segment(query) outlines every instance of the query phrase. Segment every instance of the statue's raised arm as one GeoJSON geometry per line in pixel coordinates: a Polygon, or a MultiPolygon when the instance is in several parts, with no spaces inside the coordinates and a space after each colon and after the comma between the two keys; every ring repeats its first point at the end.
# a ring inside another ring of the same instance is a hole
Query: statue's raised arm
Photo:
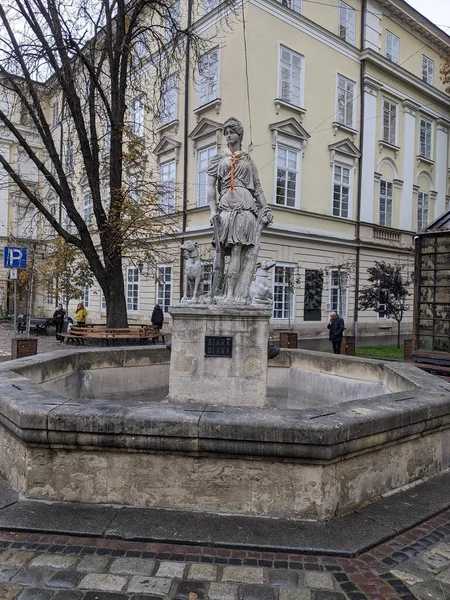
{"type": "Polygon", "coordinates": [[[208,166],[207,197],[211,212],[211,222],[214,228],[214,242],[216,253],[211,297],[213,301],[219,300],[220,290],[224,293],[222,299],[229,303],[250,303],[249,288],[254,275],[260,245],[261,231],[272,222],[272,214],[261,187],[256,166],[246,151],[242,149],[243,126],[236,118],[229,118],[224,125],[224,134],[228,147],[212,158],[208,166]],[[224,264],[226,255],[230,257],[225,281],[224,264]]]}

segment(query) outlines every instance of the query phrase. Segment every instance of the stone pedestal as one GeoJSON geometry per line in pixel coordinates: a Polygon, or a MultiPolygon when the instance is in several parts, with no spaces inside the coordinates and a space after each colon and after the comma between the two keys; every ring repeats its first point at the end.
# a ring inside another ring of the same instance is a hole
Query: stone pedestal
{"type": "Polygon", "coordinates": [[[224,405],[262,407],[266,402],[267,374],[267,355],[271,309],[254,306],[233,306],[180,304],[169,309],[172,319],[172,341],[169,388],[169,399],[178,402],[195,402],[224,405]]]}

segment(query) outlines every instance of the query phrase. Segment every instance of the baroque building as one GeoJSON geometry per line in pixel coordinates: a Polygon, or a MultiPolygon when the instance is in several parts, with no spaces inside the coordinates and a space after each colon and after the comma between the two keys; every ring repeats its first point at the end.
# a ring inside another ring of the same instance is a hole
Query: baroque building
{"type": "MultiPolygon", "coordinates": [[[[244,145],[257,165],[263,189],[274,214],[274,223],[263,233],[261,258],[277,262],[271,274],[274,298],[272,325],[274,332],[290,325],[306,338],[325,333],[329,310],[337,310],[346,321],[347,330],[365,334],[389,334],[394,325],[383,309],[381,289],[379,313],[357,311],[358,290],[365,285],[368,267],[376,260],[401,261],[412,271],[413,236],[448,208],[450,100],[440,79],[441,57],[450,53],[450,37],[402,0],[328,0],[322,3],[311,0],[250,0],[238,5],[205,0],[199,5],[177,3],[173,4],[173,15],[183,21],[191,14],[194,29],[210,40],[194,71],[177,69],[164,80],[156,132],[155,117],[138,94],[129,105],[133,134],[144,139],[153,156],[152,171],[166,190],[160,199],[165,211],[178,219],[180,235],[168,243],[167,260],[160,260],[156,266],[131,262],[124,273],[129,321],[148,321],[157,300],[167,314],[169,305],[180,300],[183,268],[178,251],[180,239],[197,241],[203,256],[204,290],[208,292],[212,269],[211,230],[206,190],[207,162],[223,147],[222,124],[230,115],[239,118],[245,126],[244,145]]],[[[74,147],[65,126],[56,88],[51,89],[48,109],[67,164],[73,164],[74,147]]],[[[105,304],[98,286],[83,291],[91,322],[99,322],[105,317],[105,304]]],[[[0,201],[1,236],[9,235],[5,207],[13,205],[4,187],[0,201]]],[[[93,213],[90,198],[79,189],[80,210],[86,219],[93,213]]],[[[54,300],[42,292],[36,303],[42,311],[52,312],[54,300]]],[[[143,73],[149,68],[144,44],[135,50],[143,73]]],[[[14,145],[0,135],[0,151],[15,152],[14,145]]],[[[139,186],[130,173],[130,186],[135,186],[139,202],[139,186]]],[[[107,152],[107,128],[105,124],[103,152],[107,152]]],[[[411,311],[404,320],[411,327],[411,311]]]]}

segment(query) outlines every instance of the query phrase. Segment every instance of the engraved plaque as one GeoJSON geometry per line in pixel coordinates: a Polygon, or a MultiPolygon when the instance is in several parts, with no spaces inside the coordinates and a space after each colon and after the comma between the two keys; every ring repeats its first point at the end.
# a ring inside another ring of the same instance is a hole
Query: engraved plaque
{"type": "Polygon", "coordinates": [[[214,357],[232,357],[232,337],[209,336],[205,336],[205,356],[214,357]]]}

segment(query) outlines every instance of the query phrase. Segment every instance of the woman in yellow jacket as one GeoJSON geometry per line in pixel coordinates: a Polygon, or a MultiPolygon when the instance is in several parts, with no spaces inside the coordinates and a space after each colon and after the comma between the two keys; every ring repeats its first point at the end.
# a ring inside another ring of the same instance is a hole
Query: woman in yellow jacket
{"type": "Polygon", "coordinates": [[[77,305],[77,307],[75,312],[75,316],[77,323],[78,326],[85,326],[86,324],[87,311],[82,302],[77,305]]]}

